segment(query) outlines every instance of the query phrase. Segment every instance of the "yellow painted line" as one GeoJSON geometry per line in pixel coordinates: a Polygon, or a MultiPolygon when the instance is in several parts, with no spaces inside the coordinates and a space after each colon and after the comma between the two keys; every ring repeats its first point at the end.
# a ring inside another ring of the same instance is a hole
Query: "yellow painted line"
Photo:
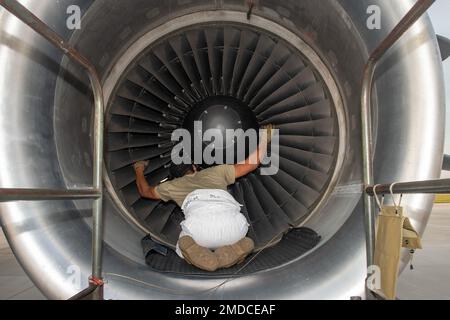
{"type": "Polygon", "coordinates": [[[438,203],[450,203],[450,194],[446,195],[436,195],[436,199],[435,202],[438,203]]]}

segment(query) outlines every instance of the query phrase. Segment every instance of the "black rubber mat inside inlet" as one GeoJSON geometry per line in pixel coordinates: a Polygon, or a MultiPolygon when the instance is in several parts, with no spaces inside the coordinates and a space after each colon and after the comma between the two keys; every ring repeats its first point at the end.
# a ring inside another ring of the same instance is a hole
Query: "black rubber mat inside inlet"
{"type": "Polygon", "coordinates": [[[219,270],[214,272],[207,272],[190,265],[178,256],[173,250],[160,247],[153,242],[150,237],[145,237],[142,241],[146,263],[154,271],[162,273],[167,273],[184,275],[205,276],[209,277],[214,276],[220,277],[249,274],[279,266],[301,256],[316,247],[322,238],[313,230],[306,228],[300,228],[294,229],[287,233],[283,238],[276,246],[266,249],[259,253],[255,253],[251,255],[242,263],[231,268],[219,270]],[[243,270],[239,271],[249,260],[252,260],[243,270]]]}

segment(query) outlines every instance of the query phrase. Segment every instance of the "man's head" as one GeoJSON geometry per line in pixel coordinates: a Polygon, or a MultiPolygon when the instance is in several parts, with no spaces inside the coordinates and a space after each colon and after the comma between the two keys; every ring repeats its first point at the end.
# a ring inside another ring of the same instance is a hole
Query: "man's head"
{"type": "Polygon", "coordinates": [[[170,178],[171,179],[181,178],[182,177],[188,174],[192,174],[198,171],[197,166],[192,164],[180,164],[178,165],[172,164],[169,170],[170,178]]]}

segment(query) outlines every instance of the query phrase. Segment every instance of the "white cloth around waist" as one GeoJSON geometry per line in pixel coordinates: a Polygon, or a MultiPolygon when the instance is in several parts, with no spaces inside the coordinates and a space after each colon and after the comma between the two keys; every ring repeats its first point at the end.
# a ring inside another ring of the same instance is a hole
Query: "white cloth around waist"
{"type": "Polygon", "coordinates": [[[181,223],[182,231],[181,236],[187,235],[192,237],[198,245],[211,249],[215,249],[224,246],[233,244],[241,240],[247,235],[249,225],[244,215],[240,212],[241,206],[229,193],[223,190],[207,189],[201,189],[190,193],[183,202],[182,209],[186,219],[181,223]]]}

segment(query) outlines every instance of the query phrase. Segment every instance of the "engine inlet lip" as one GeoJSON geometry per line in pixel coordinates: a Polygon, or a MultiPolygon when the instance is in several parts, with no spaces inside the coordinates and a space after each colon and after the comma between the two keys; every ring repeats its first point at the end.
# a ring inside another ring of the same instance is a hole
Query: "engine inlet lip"
{"type": "MultiPolygon", "coordinates": [[[[116,88],[132,63],[153,44],[159,41],[168,35],[184,28],[211,23],[233,23],[255,28],[277,37],[288,43],[300,53],[312,65],[322,78],[334,106],[338,127],[338,142],[335,165],[332,176],[325,191],[320,198],[313,209],[299,227],[305,226],[312,217],[324,207],[337,184],[341,174],[347,147],[347,122],[345,114],[344,105],[340,90],[330,70],[313,48],[296,34],[272,20],[253,14],[251,20],[247,19],[246,13],[242,12],[225,10],[196,12],[175,18],[157,27],[143,35],[126,50],[112,67],[104,82],[103,87],[105,106],[105,113],[108,112],[116,88]]],[[[148,234],[149,230],[131,214],[118,195],[111,180],[104,160],[103,167],[105,188],[114,204],[122,216],[141,231],[148,234]]],[[[155,240],[168,245],[165,240],[154,236],[155,240]]],[[[321,245],[320,243],[315,249],[311,250],[308,254],[318,249],[321,245]]]]}

